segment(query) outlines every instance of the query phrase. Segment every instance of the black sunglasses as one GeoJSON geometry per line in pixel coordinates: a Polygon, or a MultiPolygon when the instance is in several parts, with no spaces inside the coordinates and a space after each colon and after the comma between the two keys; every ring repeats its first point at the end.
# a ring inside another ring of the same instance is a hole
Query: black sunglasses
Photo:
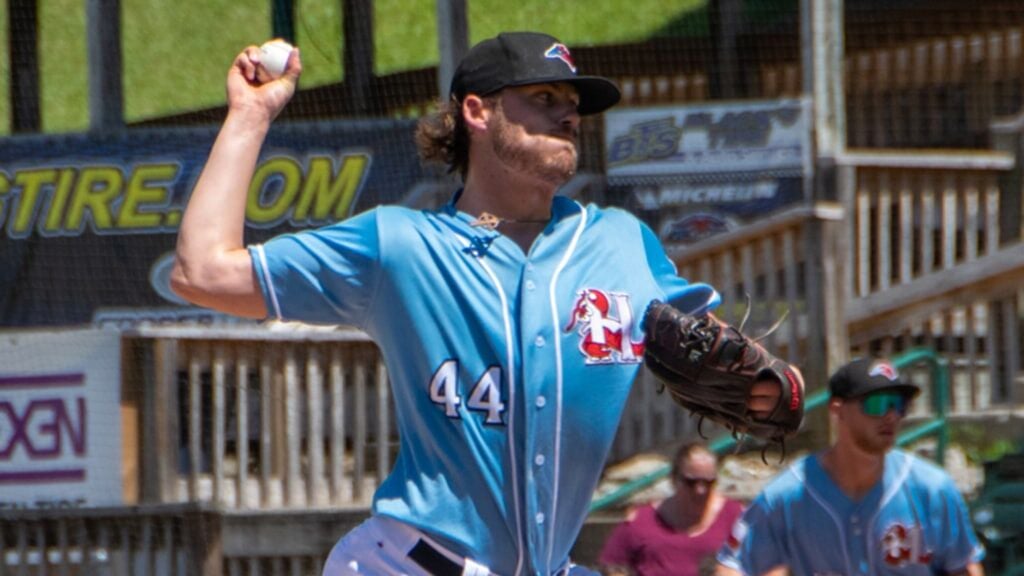
{"type": "Polygon", "coordinates": [[[686,485],[690,488],[695,488],[698,484],[703,484],[710,488],[716,484],[718,478],[707,478],[691,477],[680,474],[676,476],[678,480],[686,485]]]}

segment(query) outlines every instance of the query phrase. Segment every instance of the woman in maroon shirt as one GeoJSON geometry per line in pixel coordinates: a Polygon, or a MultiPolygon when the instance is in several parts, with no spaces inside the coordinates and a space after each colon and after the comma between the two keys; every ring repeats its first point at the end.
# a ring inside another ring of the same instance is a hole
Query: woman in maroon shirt
{"type": "Polygon", "coordinates": [[[680,447],[673,460],[672,479],[674,494],[667,499],[642,506],[612,532],[599,557],[604,574],[635,574],[639,576],[699,576],[702,562],[709,558],[713,559],[729,534],[733,524],[742,512],[742,504],[719,494],[715,488],[717,477],[717,457],[702,444],[692,443],[680,447]]]}

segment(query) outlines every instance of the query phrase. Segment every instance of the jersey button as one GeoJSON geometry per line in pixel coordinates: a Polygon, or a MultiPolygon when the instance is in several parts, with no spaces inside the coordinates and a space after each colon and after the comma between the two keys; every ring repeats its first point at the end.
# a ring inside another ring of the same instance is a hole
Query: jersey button
{"type": "Polygon", "coordinates": [[[545,456],[541,454],[537,454],[539,455],[536,455],[534,461],[537,466],[542,466],[545,462],[545,456]]]}
{"type": "Polygon", "coordinates": [[[529,290],[533,290],[535,289],[535,285],[533,281],[528,279],[525,283],[525,287],[529,290]]]}
{"type": "Polygon", "coordinates": [[[535,339],[535,345],[538,347],[542,347],[544,346],[546,342],[544,337],[542,336],[537,336],[535,339]]]}
{"type": "Polygon", "coordinates": [[[545,517],[543,513],[537,513],[535,517],[536,523],[539,524],[543,524],[545,519],[545,517]]]}
{"type": "Polygon", "coordinates": [[[535,401],[535,405],[539,408],[543,408],[546,404],[546,398],[543,396],[538,396],[535,401]]]}

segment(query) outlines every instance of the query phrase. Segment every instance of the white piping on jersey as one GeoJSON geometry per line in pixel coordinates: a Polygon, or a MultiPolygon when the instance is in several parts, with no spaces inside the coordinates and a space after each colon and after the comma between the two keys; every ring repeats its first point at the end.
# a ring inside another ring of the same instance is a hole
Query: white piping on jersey
{"type": "Polygon", "coordinates": [[[549,531],[548,554],[545,570],[549,575],[553,552],[560,469],[560,448],[562,435],[561,431],[563,407],[563,369],[561,339],[560,335],[561,329],[558,312],[556,296],[556,284],[561,273],[567,265],[577,246],[587,221],[585,209],[582,205],[574,201],[579,210],[580,220],[569,244],[561,260],[554,271],[549,287],[549,298],[551,309],[551,319],[554,332],[556,375],[556,412],[553,485],[549,531]]]}
{"type": "MultiPolygon", "coordinates": [[[[825,511],[835,524],[839,534],[839,541],[845,544],[846,540],[843,524],[837,514],[828,504],[826,499],[817,493],[813,486],[807,480],[806,475],[798,473],[795,466],[791,466],[790,470],[800,481],[804,485],[811,496],[825,511]]],[[[842,545],[843,556],[845,561],[846,569],[846,574],[853,574],[856,572],[852,569],[852,565],[847,547],[842,545]]],[[[805,466],[810,463],[805,461],[805,466]]]]}
{"type": "Polygon", "coordinates": [[[267,289],[273,309],[274,316],[279,320],[283,319],[279,303],[277,297],[272,278],[270,274],[263,245],[259,244],[254,246],[260,262],[262,275],[267,289]]]}
{"type": "MultiPolygon", "coordinates": [[[[904,459],[904,466],[897,474],[893,483],[883,495],[879,502],[878,506],[874,513],[871,517],[867,527],[873,526],[878,516],[889,502],[901,488],[910,472],[912,462],[911,461],[912,456],[909,456],[904,459]]],[[[869,566],[873,565],[872,560],[871,548],[869,545],[868,550],[868,562],[869,566]]],[[[909,503],[916,518],[916,510],[910,495],[908,495],[909,503]]],[[[922,533],[922,539],[924,525],[919,523],[922,533]]]]}
{"type": "MultiPolygon", "coordinates": [[[[516,529],[517,565],[514,574],[518,576],[521,572],[524,559],[522,516],[524,512],[520,503],[518,480],[518,470],[514,439],[515,379],[514,350],[508,302],[506,296],[496,275],[485,260],[486,251],[473,253],[495,288],[500,299],[506,343],[506,377],[509,385],[508,400],[509,404],[508,419],[508,442],[513,490],[513,502],[515,510],[516,529]]],[[[460,234],[455,234],[465,247],[473,246],[470,239],[460,234]]]]}

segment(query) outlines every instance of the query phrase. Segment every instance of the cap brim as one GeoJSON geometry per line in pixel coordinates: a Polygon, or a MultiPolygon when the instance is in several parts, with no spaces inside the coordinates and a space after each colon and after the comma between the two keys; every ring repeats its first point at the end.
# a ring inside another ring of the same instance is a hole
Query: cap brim
{"type": "Polygon", "coordinates": [[[893,387],[884,388],[884,390],[891,390],[895,391],[900,392],[911,398],[915,397],[921,392],[920,388],[914,385],[910,384],[900,384],[902,385],[891,386],[893,387]]]}
{"type": "Polygon", "coordinates": [[[851,395],[836,394],[835,392],[831,392],[832,396],[845,399],[860,398],[875,393],[885,391],[892,391],[901,393],[911,398],[916,397],[921,391],[917,385],[902,383],[871,388],[867,390],[859,391],[855,394],[851,395]]]}
{"type": "Polygon", "coordinates": [[[533,79],[526,81],[508,84],[505,86],[517,86],[564,82],[573,85],[577,90],[580,100],[578,111],[581,116],[591,115],[600,113],[617,104],[621,99],[621,93],[617,85],[609,79],[597,76],[570,76],[533,79]]]}
{"type": "Polygon", "coordinates": [[[615,83],[603,77],[585,76],[572,79],[568,81],[575,86],[580,96],[580,104],[578,108],[580,115],[598,114],[617,104],[621,98],[621,92],[615,83]]]}

